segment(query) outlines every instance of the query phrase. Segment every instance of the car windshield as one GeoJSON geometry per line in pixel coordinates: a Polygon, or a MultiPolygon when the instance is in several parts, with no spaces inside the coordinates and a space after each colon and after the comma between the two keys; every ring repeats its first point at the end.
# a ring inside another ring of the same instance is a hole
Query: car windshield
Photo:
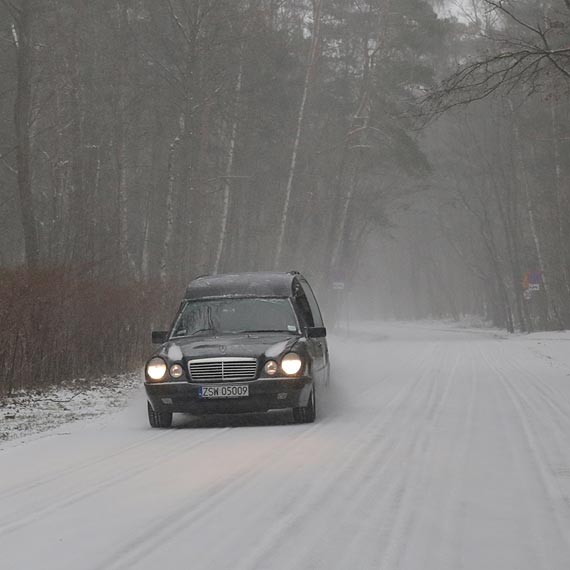
{"type": "Polygon", "coordinates": [[[234,334],[245,332],[283,332],[296,333],[298,329],[296,318],[290,301],[284,298],[232,298],[195,301],[189,301],[183,308],[173,328],[172,338],[203,335],[234,334]]]}

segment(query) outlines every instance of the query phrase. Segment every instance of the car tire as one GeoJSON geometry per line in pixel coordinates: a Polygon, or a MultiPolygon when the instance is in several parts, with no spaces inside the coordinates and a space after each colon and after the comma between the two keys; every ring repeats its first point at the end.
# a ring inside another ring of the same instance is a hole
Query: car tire
{"type": "Polygon", "coordinates": [[[293,408],[293,418],[296,423],[313,423],[316,418],[316,402],[315,391],[313,387],[307,406],[303,407],[299,407],[293,408]]]}
{"type": "Polygon", "coordinates": [[[147,402],[147,407],[149,423],[151,427],[156,428],[167,428],[171,427],[173,414],[170,412],[157,412],[153,410],[149,402],[147,402]]]}

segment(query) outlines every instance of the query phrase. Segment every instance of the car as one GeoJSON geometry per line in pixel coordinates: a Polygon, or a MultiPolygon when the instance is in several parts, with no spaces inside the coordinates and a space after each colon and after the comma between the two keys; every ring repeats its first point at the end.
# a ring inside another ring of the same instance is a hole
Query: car
{"type": "Polygon", "coordinates": [[[154,428],[171,426],[174,412],[196,415],[267,412],[271,410],[291,409],[296,423],[310,423],[315,421],[317,409],[316,386],[328,386],[330,369],[326,330],[317,300],[308,282],[300,273],[293,271],[288,273],[266,272],[201,276],[190,283],[170,330],[152,332],[153,343],[162,345],[145,365],[145,385],[149,423],[154,428]]]}

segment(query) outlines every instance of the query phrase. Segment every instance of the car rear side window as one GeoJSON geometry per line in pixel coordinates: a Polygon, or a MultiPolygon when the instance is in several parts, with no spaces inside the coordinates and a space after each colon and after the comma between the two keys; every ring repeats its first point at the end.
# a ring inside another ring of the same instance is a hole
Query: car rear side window
{"type": "Polygon", "coordinates": [[[321,313],[315,296],[310,286],[307,281],[302,281],[301,283],[303,291],[307,300],[311,311],[314,324],[311,326],[319,327],[323,327],[324,325],[321,313]]]}

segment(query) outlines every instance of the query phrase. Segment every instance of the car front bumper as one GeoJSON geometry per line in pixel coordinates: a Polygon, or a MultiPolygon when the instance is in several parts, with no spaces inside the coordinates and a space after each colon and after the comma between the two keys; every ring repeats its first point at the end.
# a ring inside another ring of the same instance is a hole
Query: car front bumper
{"type": "Polygon", "coordinates": [[[186,381],[155,383],[145,382],[146,395],[155,412],[177,412],[190,413],[195,415],[264,412],[275,409],[283,409],[306,406],[308,402],[313,385],[313,381],[311,377],[304,376],[296,378],[265,378],[246,382],[204,383],[193,383],[186,381]],[[249,396],[236,398],[204,399],[199,396],[199,386],[240,384],[245,384],[249,386],[249,396]]]}

